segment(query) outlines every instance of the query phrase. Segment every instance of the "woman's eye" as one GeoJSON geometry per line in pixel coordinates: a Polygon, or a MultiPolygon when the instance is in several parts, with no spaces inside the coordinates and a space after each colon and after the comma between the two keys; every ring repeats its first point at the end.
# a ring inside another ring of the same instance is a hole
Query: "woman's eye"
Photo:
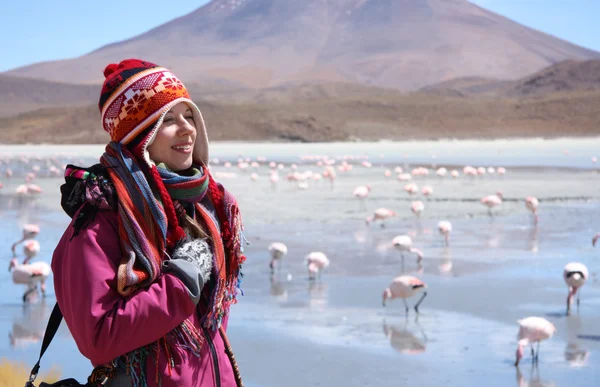
{"type": "Polygon", "coordinates": [[[166,117],[168,118],[164,118],[163,122],[165,123],[169,123],[173,121],[173,118],[171,117],[166,117]]]}
{"type": "Polygon", "coordinates": [[[193,116],[188,116],[184,118],[188,119],[186,120],[193,120],[193,116]]]}

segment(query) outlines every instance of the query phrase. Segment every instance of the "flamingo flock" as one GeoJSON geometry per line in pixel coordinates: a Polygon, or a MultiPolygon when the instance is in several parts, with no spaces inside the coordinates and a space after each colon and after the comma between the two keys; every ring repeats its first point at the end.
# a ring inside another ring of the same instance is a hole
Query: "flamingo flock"
{"type": "MultiPolygon", "coordinates": [[[[519,364],[524,355],[525,348],[531,345],[532,362],[538,363],[540,342],[550,339],[556,332],[555,326],[545,318],[533,316],[520,319],[518,323],[517,347],[515,365],[519,364]]],[[[382,306],[385,307],[391,300],[402,299],[406,314],[410,311],[408,300],[416,296],[420,296],[412,307],[418,316],[419,308],[427,295],[428,285],[421,279],[411,275],[401,275],[393,278],[390,284],[382,291],[382,306]]],[[[575,302],[579,308],[581,288],[589,277],[587,268],[581,263],[576,262],[565,265],[563,276],[568,289],[566,314],[571,314],[571,306],[575,302]]],[[[416,168],[409,173],[405,173],[402,168],[398,167],[393,170],[389,169],[384,171],[384,178],[390,178],[396,172],[398,181],[407,183],[401,188],[412,198],[421,193],[425,199],[433,196],[435,190],[430,186],[419,187],[416,183],[410,181],[415,177],[428,175],[428,169],[416,168]]],[[[415,255],[417,264],[424,260],[424,253],[419,249],[414,247],[412,239],[409,235],[403,234],[392,238],[392,246],[398,251],[403,262],[407,254],[415,255]]],[[[312,252],[304,256],[310,281],[320,277],[323,270],[331,264],[323,252],[312,252]]],[[[381,207],[365,218],[366,226],[377,223],[383,227],[391,220],[398,217],[398,211],[381,207]]],[[[487,210],[489,216],[494,216],[494,211],[501,207],[505,199],[502,192],[498,191],[494,194],[482,197],[480,202],[487,210]]],[[[484,175],[496,175],[500,177],[506,174],[506,168],[478,168],[466,167],[463,171],[464,175],[472,178],[484,175]]],[[[531,215],[531,223],[537,227],[539,220],[540,199],[528,195],[523,201],[524,207],[531,215]]],[[[437,229],[447,250],[450,245],[450,239],[453,229],[452,223],[447,220],[440,220],[437,224],[437,229]]],[[[355,188],[352,194],[362,205],[374,191],[371,185],[362,185],[355,188]]],[[[410,210],[417,219],[425,212],[425,203],[421,200],[411,200],[410,210]]],[[[456,170],[449,171],[445,168],[438,168],[435,173],[441,179],[448,175],[457,179],[461,174],[456,170]]],[[[594,247],[600,237],[599,232],[592,237],[592,243],[594,247]]],[[[272,255],[270,267],[280,258],[272,255]]],[[[345,167],[338,171],[344,172],[349,169],[345,167]]],[[[272,253],[273,248],[273,243],[268,249],[272,253]]]]}
{"type": "MultiPolygon", "coordinates": [[[[41,249],[36,238],[40,231],[36,225],[25,225],[22,229],[22,237],[11,246],[12,257],[9,266],[14,284],[26,285],[23,302],[27,302],[38,289],[43,296],[46,292],[45,282],[50,274],[50,266],[43,262],[32,262],[41,249]],[[19,263],[16,249],[22,244],[24,259],[19,263]]],[[[297,189],[304,191],[321,180],[329,181],[332,186],[337,178],[355,168],[372,168],[373,164],[365,159],[354,165],[345,160],[339,163],[329,158],[314,159],[322,172],[299,171],[303,167],[295,164],[290,166],[291,172],[280,179],[279,174],[285,168],[282,163],[269,162],[270,172],[269,182],[275,187],[283,180],[296,185],[297,189]]],[[[410,202],[409,210],[417,218],[429,215],[435,203],[435,198],[441,190],[428,185],[421,187],[416,183],[420,176],[429,176],[429,169],[421,167],[406,171],[400,167],[385,170],[383,177],[392,178],[395,174],[402,190],[410,202]],[[427,205],[427,213],[423,200],[417,200],[421,194],[427,205]]],[[[517,347],[515,365],[519,364],[527,347],[531,346],[532,361],[538,362],[540,342],[550,339],[556,332],[554,325],[544,318],[532,316],[518,320],[517,347]]],[[[414,312],[418,315],[420,306],[428,294],[428,286],[423,280],[411,275],[394,276],[381,295],[382,307],[386,307],[393,300],[402,299],[406,314],[410,313],[408,300],[416,296],[420,296],[413,306],[414,312]]],[[[582,287],[589,278],[588,268],[578,262],[571,262],[564,267],[563,278],[568,288],[565,313],[570,315],[574,302],[579,310],[582,287]]],[[[504,167],[477,167],[465,166],[460,173],[458,169],[449,170],[443,167],[434,170],[436,182],[440,182],[448,176],[456,179],[462,176],[473,179],[489,176],[499,180],[507,173],[504,167]]],[[[304,254],[304,264],[311,284],[320,284],[323,274],[331,264],[326,252],[306,250],[304,254]]],[[[269,265],[272,285],[276,274],[281,268],[285,260],[293,259],[294,251],[288,259],[288,246],[281,242],[272,242],[267,249],[270,256],[269,265]]],[[[413,246],[412,238],[405,233],[391,239],[391,246],[397,250],[403,263],[406,255],[414,255],[419,265],[424,259],[423,251],[413,246]]],[[[252,183],[262,180],[257,168],[267,159],[254,162],[247,158],[233,163],[213,160],[213,164],[221,164],[226,168],[236,168],[247,176],[252,183]]],[[[43,191],[33,183],[35,178],[46,170],[35,164],[26,175],[24,183],[16,187],[17,195],[36,195],[43,191]]],[[[377,222],[382,227],[398,218],[401,210],[380,207],[364,220],[367,226],[377,222]]],[[[366,204],[371,194],[378,195],[377,186],[365,185],[357,186],[352,192],[352,197],[359,202],[361,209],[366,209],[366,204]]],[[[501,191],[478,200],[487,210],[489,216],[494,216],[494,210],[501,209],[505,199],[501,191]]],[[[531,222],[536,226],[539,221],[540,199],[528,195],[524,200],[524,207],[531,215],[531,222]]],[[[437,230],[447,251],[450,245],[450,237],[453,231],[452,223],[447,220],[438,220],[437,230]]],[[[236,173],[218,171],[215,176],[222,178],[236,178],[236,173]]],[[[5,168],[4,175],[7,179],[14,179],[13,171],[5,168]]],[[[595,246],[600,236],[600,232],[592,236],[592,245],[595,246]]],[[[54,169],[49,169],[49,173],[54,174],[54,169]]]]}
{"type": "Polygon", "coordinates": [[[46,287],[45,283],[51,272],[50,265],[44,262],[29,262],[36,257],[40,250],[40,245],[38,241],[34,239],[40,232],[38,225],[27,224],[22,227],[22,233],[23,237],[11,246],[13,257],[10,261],[8,269],[12,274],[12,280],[14,284],[26,285],[26,290],[22,297],[23,302],[27,303],[31,295],[39,290],[44,297],[46,293],[46,287]],[[23,242],[23,253],[25,257],[23,262],[19,263],[16,254],[16,247],[23,242]]]}

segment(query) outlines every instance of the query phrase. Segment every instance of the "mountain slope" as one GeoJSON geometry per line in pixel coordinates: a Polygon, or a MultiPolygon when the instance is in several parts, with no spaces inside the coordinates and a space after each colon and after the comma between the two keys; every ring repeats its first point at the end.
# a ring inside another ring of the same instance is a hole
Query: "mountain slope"
{"type": "Polygon", "coordinates": [[[101,83],[104,65],[129,57],[139,57],[170,67],[186,82],[211,82],[215,79],[256,87],[265,87],[289,83],[319,80],[353,82],[408,90],[457,77],[472,76],[502,79],[516,79],[563,60],[600,58],[600,53],[583,48],[521,25],[463,0],[215,0],[189,14],[162,25],[136,37],[109,45],[81,57],[62,61],[40,63],[12,70],[11,74],[51,80],[84,83],[101,83]]]}

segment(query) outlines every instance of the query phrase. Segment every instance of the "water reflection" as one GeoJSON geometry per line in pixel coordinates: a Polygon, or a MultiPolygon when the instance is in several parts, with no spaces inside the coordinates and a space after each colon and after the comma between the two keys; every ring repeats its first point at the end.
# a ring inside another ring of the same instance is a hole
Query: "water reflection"
{"type": "Polygon", "coordinates": [[[552,381],[542,381],[539,372],[539,367],[536,365],[532,365],[530,371],[529,380],[526,380],[522,374],[519,367],[516,367],[516,375],[517,387],[554,387],[557,385],[552,381]]]}
{"type": "Polygon", "coordinates": [[[286,283],[285,281],[281,280],[281,277],[276,275],[270,275],[270,294],[275,297],[276,297],[281,301],[287,301],[288,297],[288,293],[286,283]]]}
{"type": "Polygon", "coordinates": [[[47,321],[50,311],[44,299],[38,304],[32,304],[24,305],[21,312],[15,314],[13,317],[12,329],[8,333],[9,341],[11,348],[20,350],[41,342],[45,331],[47,321]]]}
{"type": "Polygon", "coordinates": [[[449,247],[445,247],[442,254],[442,261],[441,263],[438,267],[440,274],[447,275],[451,275],[453,266],[452,261],[452,256],[449,247]]]}
{"type": "Polygon", "coordinates": [[[577,367],[583,367],[587,365],[589,357],[589,351],[581,346],[579,343],[571,342],[566,345],[564,353],[565,359],[571,367],[579,368],[577,367]]]}
{"type": "Polygon", "coordinates": [[[572,315],[567,318],[567,344],[564,353],[565,359],[571,367],[582,367],[587,365],[589,356],[589,352],[580,342],[578,338],[582,330],[582,325],[580,317],[576,315],[572,315]]]}
{"type": "Polygon", "coordinates": [[[320,281],[308,281],[308,288],[309,306],[316,309],[323,310],[327,307],[328,295],[327,289],[328,284],[320,281]]]}
{"type": "Polygon", "coordinates": [[[393,325],[387,325],[385,318],[383,321],[382,327],[384,335],[389,341],[392,348],[400,353],[413,355],[425,352],[426,348],[427,337],[417,319],[414,324],[420,332],[420,339],[408,329],[409,322],[408,317],[402,327],[398,327],[393,325]]]}
{"type": "Polygon", "coordinates": [[[537,224],[532,228],[531,229],[529,235],[529,242],[528,249],[530,252],[537,253],[539,249],[538,243],[539,227],[537,224]]]}

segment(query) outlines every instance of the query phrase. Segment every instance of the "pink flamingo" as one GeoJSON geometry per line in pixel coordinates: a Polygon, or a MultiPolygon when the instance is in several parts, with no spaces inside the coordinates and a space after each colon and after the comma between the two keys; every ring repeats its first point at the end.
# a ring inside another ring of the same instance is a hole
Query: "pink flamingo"
{"type": "Polygon", "coordinates": [[[408,183],[410,184],[406,184],[403,189],[408,193],[411,195],[415,194],[419,192],[419,187],[414,183],[408,183]]]}
{"type": "Polygon", "coordinates": [[[430,186],[424,186],[421,191],[423,195],[427,197],[431,195],[433,192],[433,188],[430,186]]]}
{"type": "Polygon", "coordinates": [[[588,269],[584,264],[573,262],[566,265],[563,272],[563,277],[565,282],[569,288],[569,293],[567,299],[567,315],[569,315],[572,302],[575,295],[577,295],[577,306],[579,309],[580,300],[578,292],[579,288],[581,288],[589,277],[588,269]]]}
{"type": "Polygon", "coordinates": [[[45,295],[46,290],[45,285],[45,281],[48,277],[51,271],[50,267],[47,263],[43,262],[28,263],[39,251],[39,243],[35,240],[29,240],[25,242],[24,251],[26,258],[22,264],[18,263],[17,258],[12,258],[10,262],[8,270],[12,272],[12,279],[15,284],[24,284],[28,286],[27,290],[23,295],[23,302],[27,302],[27,297],[33,292],[37,291],[37,285],[40,284],[42,295],[45,295]]]}
{"type": "Polygon", "coordinates": [[[404,303],[406,312],[408,315],[409,309],[406,299],[411,297],[418,293],[423,292],[423,294],[419,301],[415,304],[414,309],[417,314],[419,313],[418,308],[422,301],[427,296],[427,292],[424,290],[428,288],[424,282],[417,278],[412,276],[400,276],[393,279],[389,286],[383,291],[382,298],[382,306],[385,307],[388,299],[391,300],[398,298],[402,299],[404,303]]]}
{"type": "Polygon", "coordinates": [[[534,224],[537,224],[538,222],[537,207],[538,209],[539,202],[537,198],[532,196],[528,196],[526,199],[525,204],[526,208],[532,213],[534,221],[534,224]]]}
{"type": "Polygon", "coordinates": [[[488,207],[488,213],[491,217],[492,215],[492,208],[499,206],[502,204],[503,196],[501,192],[498,192],[494,195],[490,195],[485,197],[481,199],[481,203],[487,207],[488,207]]]}
{"type": "Polygon", "coordinates": [[[440,221],[438,224],[438,230],[440,234],[444,236],[446,246],[449,246],[449,236],[452,231],[452,226],[451,222],[447,221],[440,221]]]}
{"type": "Polygon", "coordinates": [[[283,243],[279,242],[274,242],[269,245],[268,250],[271,256],[271,260],[269,264],[270,269],[272,274],[274,272],[274,266],[276,261],[280,261],[288,252],[287,246],[283,243]]]}
{"type": "Polygon", "coordinates": [[[26,258],[24,259],[23,264],[26,264],[38,254],[40,250],[40,245],[38,241],[33,239],[28,239],[30,240],[26,240],[23,247],[23,251],[26,258]]]}
{"type": "Polygon", "coordinates": [[[368,186],[357,186],[354,190],[352,195],[360,200],[364,200],[367,199],[371,190],[371,187],[367,185],[368,186]]]}
{"type": "Polygon", "coordinates": [[[13,254],[13,258],[16,254],[15,250],[17,245],[28,239],[32,239],[34,238],[39,234],[40,230],[38,226],[34,224],[25,224],[22,229],[22,238],[16,242],[11,246],[11,250],[13,254]]]}
{"type": "Polygon", "coordinates": [[[389,218],[397,216],[397,213],[388,209],[384,208],[380,208],[376,209],[373,215],[369,217],[366,218],[366,222],[367,226],[369,226],[371,222],[378,221],[382,222],[381,223],[381,227],[385,227],[385,225],[384,221],[389,218]]]}
{"type": "Polygon", "coordinates": [[[424,211],[424,203],[421,201],[413,201],[411,204],[411,211],[418,217],[416,218],[420,218],[421,213],[424,211]]]}
{"type": "Polygon", "coordinates": [[[412,239],[407,235],[401,235],[395,237],[392,241],[392,245],[401,252],[402,259],[404,259],[404,253],[407,252],[415,254],[417,257],[417,262],[421,262],[423,258],[423,254],[421,250],[412,247],[412,239]]]}
{"type": "Polygon", "coordinates": [[[318,276],[320,277],[323,270],[329,266],[330,262],[326,255],[321,252],[311,252],[305,257],[305,261],[308,266],[309,276],[309,280],[314,280],[318,276]]]}
{"type": "Polygon", "coordinates": [[[371,187],[367,185],[368,186],[358,186],[354,189],[353,194],[353,196],[359,200],[360,202],[361,207],[364,208],[364,202],[368,197],[371,190],[371,187]]]}
{"type": "Polygon", "coordinates": [[[412,176],[410,174],[406,173],[402,173],[398,175],[397,178],[400,181],[408,181],[412,179],[412,176]]]}
{"type": "Polygon", "coordinates": [[[594,235],[592,239],[592,245],[594,248],[597,242],[599,238],[600,240],[600,233],[598,233],[594,235]]]}
{"type": "Polygon", "coordinates": [[[524,346],[531,345],[532,362],[537,362],[539,354],[539,343],[544,340],[551,338],[557,330],[554,325],[542,317],[528,317],[518,321],[520,328],[517,336],[518,342],[518,347],[516,351],[516,357],[515,366],[518,366],[520,360],[523,356],[524,346]],[[534,351],[533,344],[537,342],[537,353],[534,351]]]}

